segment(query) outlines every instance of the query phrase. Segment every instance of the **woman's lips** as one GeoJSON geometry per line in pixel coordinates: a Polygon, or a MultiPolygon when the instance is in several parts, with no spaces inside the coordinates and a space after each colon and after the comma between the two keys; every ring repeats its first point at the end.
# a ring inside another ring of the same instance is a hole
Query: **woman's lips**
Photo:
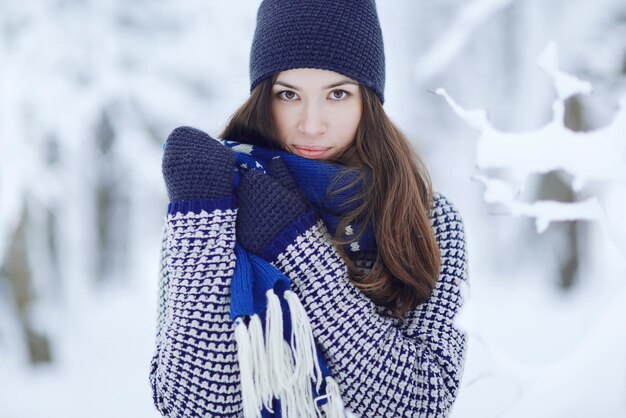
{"type": "Polygon", "coordinates": [[[308,158],[319,158],[325,155],[331,148],[329,147],[311,146],[307,146],[293,145],[294,149],[296,150],[296,154],[308,158]]]}

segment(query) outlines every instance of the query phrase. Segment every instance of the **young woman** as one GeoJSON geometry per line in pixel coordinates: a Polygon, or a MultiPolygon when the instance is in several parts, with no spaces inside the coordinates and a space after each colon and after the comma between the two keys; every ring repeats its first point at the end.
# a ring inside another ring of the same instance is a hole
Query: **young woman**
{"type": "Polygon", "coordinates": [[[466,351],[466,335],[453,323],[462,303],[461,287],[468,284],[463,223],[454,206],[443,196],[432,191],[428,174],[405,138],[384,113],[384,58],[382,38],[374,0],[339,2],[332,0],[264,0],[260,6],[250,58],[251,96],[235,113],[217,141],[194,128],[180,127],[170,134],[165,145],[163,172],[170,201],[164,234],[157,343],[150,374],[155,406],[165,417],[274,416],[447,417],[458,392],[466,351]]]}

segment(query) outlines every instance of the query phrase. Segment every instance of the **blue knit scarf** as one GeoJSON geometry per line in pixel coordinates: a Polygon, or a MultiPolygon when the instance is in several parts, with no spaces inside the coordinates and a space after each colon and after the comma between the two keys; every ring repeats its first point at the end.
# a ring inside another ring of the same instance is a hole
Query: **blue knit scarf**
{"type": "MultiPolygon", "coordinates": [[[[309,159],[285,152],[270,149],[256,145],[251,145],[229,140],[220,140],[221,143],[236,152],[236,164],[243,170],[259,170],[266,173],[268,164],[272,159],[279,158],[285,163],[295,183],[318,215],[324,222],[332,236],[336,233],[342,215],[353,209],[360,203],[357,197],[363,191],[359,186],[347,188],[359,176],[355,171],[345,172],[346,167],[318,160],[309,159]],[[338,191],[332,194],[328,193],[330,189],[338,191]]],[[[375,251],[376,245],[372,226],[365,226],[363,235],[357,242],[353,242],[347,250],[348,254],[354,253],[375,251]]],[[[347,234],[354,233],[362,228],[362,224],[355,224],[347,234]]]]}
{"type": "MultiPolygon", "coordinates": [[[[237,243],[235,249],[237,261],[232,281],[230,315],[236,325],[235,336],[237,341],[244,412],[244,417],[318,417],[323,409],[327,417],[345,417],[337,383],[332,377],[321,352],[315,342],[307,315],[297,295],[291,291],[290,279],[260,256],[250,253],[237,243]]],[[[336,190],[353,182],[357,173],[352,172],[339,176],[344,167],[317,160],[308,159],[292,154],[228,140],[218,141],[235,151],[238,171],[259,170],[267,173],[268,163],[275,158],[282,158],[295,183],[316,213],[325,223],[330,233],[335,235],[341,215],[359,203],[350,199],[362,192],[358,187],[344,188],[340,192],[329,196],[329,188],[336,190]]],[[[365,227],[362,236],[346,249],[350,255],[373,251],[377,248],[371,227],[365,227]]],[[[350,231],[343,231],[348,235],[360,230],[361,225],[355,225],[350,231]]],[[[234,181],[238,183],[239,173],[234,181]]]]}

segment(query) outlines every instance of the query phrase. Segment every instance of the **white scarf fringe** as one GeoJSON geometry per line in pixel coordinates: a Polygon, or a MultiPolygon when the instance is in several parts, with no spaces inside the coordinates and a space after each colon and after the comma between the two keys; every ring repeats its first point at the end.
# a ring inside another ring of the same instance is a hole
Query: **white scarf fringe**
{"type": "Polygon", "coordinates": [[[269,378],[268,362],[263,334],[262,323],[258,314],[252,315],[248,327],[252,348],[253,356],[254,378],[257,400],[269,411],[273,413],[272,403],[273,393],[269,378]]]}
{"type": "Polygon", "coordinates": [[[266,332],[265,337],[266,351],[268,358],[270,385],[275,396],[279,395],[286,389],[286,385],[290,378],[293,372],[293,360],[288,346],[283,337],[283,316],[280,301],[271,288],[266,293],[268,301],[266,315],[266,332]]]}
{"type": "Polygon", "coordinates": [[[298,381],[312,379],[316,384],[316,389],[320,391],[322,380],[322,373],[319,364],[315,342],[310,323],[307,315],[297,295],[293,292],[288,290],[284,294],[290,310],[292,326],[291,346],[296,362],[296,369],[294,373],[293,379],[298,381]]]}
{"type": "Polygon", "coordinates": [[[281,414],[286,418],[315,418],[323,416],[330,418],[345,418],[345,412],[337,383],[329,375],[326,379],[326,394],[313,399],[311,381],[315,382],[317,390],[321,388],[322,376],[311,326],[305,310],[296,294],[288,290],[283,294],[290,310],[292,333],[289,345],[283,337],[283,313],[278,297],[271,288],[266,294],[268,301],[266,316],[265,339],[259,315],[252,315],[247,328],[242,318],[236,321],[235,336],[238,346],[238,358],[240,370],[244,418],[259,418],[262,405],[272,413],[271,405],[273,397],[281,400],[281,414]],[[327,403],[320,409],[317,405],[316,400],[327,398],[327,403]]]}
{"type": "Polygon", "coordinates": [[[325,380],[326,380],[326,395],[317,398],[316,400],[324,397],[327,399],[327,403],[321,407],[326,418],[345,418],[346,414],[339,390],[338,384],[336,382],[331,376],[327,376],[325,380]]]}
{"type": "Polygon", "coordinates": [[[260,407],[256,394],[253,376],[253,356],[251,343],[249,334],[243,318],[238,318],[236,323],[235,332],[235,338],[238,348],[238,359],[240,371],[244,417],[248,418],[261,418],[260,407]]]}

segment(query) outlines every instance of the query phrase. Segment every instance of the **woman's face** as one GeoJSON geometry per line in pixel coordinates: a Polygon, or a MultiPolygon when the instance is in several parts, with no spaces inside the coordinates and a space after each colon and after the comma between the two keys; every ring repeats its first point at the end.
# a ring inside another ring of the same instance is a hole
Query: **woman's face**
{"type": "Polygon", "coordinates": [[[336,72],[318,69],[303,68],[284,71],[279,74],[272,88],[272,113],[278,138],[292,153],[309,159],[326,159],[351,146],[354,142],[362,111],[362,99],[358,83],[351,79],[336,72]]]}

